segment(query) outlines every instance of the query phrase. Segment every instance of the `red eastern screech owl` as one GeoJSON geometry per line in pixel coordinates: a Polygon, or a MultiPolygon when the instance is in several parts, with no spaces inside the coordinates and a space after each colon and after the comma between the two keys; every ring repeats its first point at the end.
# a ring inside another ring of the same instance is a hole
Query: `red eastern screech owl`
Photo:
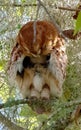
{"type": "Polygon", "coordinates": [[[60,97],[62,94],[62,87],[65,77],[66,74],[65,73],[67,63],[67,59],[65,43],[63,38],[58,34],[57,30],[54,25],[50,22],[46,21],[30,21],[21,28],[18,34],[14,48],[12,49],[11,56],[9,63],[8,70],[9,80],[11,83],[12,84],[18,86],[24,98],[32,98],[34,97],[38,99],[50,99],[53,97],[60,97]]]}

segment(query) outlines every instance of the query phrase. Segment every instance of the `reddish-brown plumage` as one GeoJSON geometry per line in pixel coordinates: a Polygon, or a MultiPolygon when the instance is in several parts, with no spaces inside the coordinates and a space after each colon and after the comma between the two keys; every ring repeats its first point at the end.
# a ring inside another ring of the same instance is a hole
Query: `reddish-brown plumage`
{"type": "Polygon", "coordinates": [[[36,54],[45,54],[51,51],[47,49],[50,43],[48,42],[52,42],[51,43],[50,49],[52,49],[52,47],[55,43],[57,39],[57,34],[58,36],[56,28],[54,26],[51,22],[43,21],[36,21],[34,22],[32,21],[28,23],[23,26],[20,30],[17,38],[17,42],[23,47],[24,51],[27,51],[28,48],[29,52],[36,54]]]}
{"type": "Polygon", "coordinates": [[[67,59],[65,43],[63,38],[58,34],[57,30],[54,25],[50,22],[44,21],[30,21],[21,28],[18,34],[15,47],[12,49],[11,58],[9,63],[8,72],[10,82],[15,85],[18,86],[24,98],[26,98],[26,97],[30,98],[34,97],[38,99],[50,99],[53,97],[60,97],[62,94],[62,86],[65,78],[66,72],[67,59]]]}

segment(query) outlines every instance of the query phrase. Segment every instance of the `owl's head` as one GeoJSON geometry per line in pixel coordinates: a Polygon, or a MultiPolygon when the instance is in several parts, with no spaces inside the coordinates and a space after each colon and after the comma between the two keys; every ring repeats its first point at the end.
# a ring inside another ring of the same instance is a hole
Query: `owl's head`
{"type": "Polygon", "coordinates": [[[17,43],[20,44],[23,50],[23,52],[27,55],[31,55],[29,56],[34,55],[34,56],[41,55],[46,55],[51,52],[51,51],[56,44],[58,35],[57,31],[55,27],[51,22],[43,21],[33,21],[29,22],[22,27],[19,32],[17,38],[17,43]]]}

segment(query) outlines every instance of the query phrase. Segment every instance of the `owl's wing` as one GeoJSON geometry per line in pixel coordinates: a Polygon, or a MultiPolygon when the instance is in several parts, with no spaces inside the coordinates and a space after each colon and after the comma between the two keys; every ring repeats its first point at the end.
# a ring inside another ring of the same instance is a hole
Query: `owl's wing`
{"type": "Polygon", "coordinates": [[[63,39],[58,33],[56,29],[52,23],[45,21],[37,21],[35,24],[33,21],[28,23],[21,28],[17,37],[17,42],[15,46],[12,50],[11,57],[8,69],[9,79],[12,85],[13,84],[15,83],[20,89],[24,97],[29,96],[27,97],[35,96],[38,98],[50,98],[51,96],[55,96],[60,97],[62,94],[62,86],[65,78],[66,72],[67,59],[66,50],[65,44],[63,39]],[[35,32],[36,30],[36,34],[34,34],[35,32]],[[49,56],[50,54],[50,58],[49,56]]]}

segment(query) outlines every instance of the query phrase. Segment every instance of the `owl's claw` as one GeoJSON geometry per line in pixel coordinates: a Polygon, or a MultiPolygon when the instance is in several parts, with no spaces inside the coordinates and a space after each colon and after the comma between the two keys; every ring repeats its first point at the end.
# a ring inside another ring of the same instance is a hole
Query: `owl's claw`
{"type": "Polygon", "coordinates": [[[41,93],[41,99],[45,100],[49,100],[50,96],[50,90],[48,88],[44,88],[41,93]]]}
{"type": "Polygon", "coordinates": [[[33,88],[32,88],[31,92],[30,97],[33,98],[39,99],[40,97],[40,93],[33,88]]]}

